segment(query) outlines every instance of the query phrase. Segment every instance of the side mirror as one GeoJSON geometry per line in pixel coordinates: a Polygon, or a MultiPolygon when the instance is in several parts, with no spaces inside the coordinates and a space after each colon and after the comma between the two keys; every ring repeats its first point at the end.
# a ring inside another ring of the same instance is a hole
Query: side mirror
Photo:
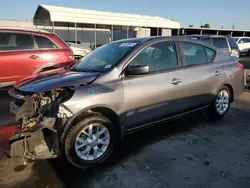
{"type": "Polygon", "coordinates": [[[126,73],[130,75],[136,75],[147,74],[149,71],[149,66],[147,65],[143,66],[139,65],[130,65],[132,66],[128,66],[126,70],[126,73]]]}

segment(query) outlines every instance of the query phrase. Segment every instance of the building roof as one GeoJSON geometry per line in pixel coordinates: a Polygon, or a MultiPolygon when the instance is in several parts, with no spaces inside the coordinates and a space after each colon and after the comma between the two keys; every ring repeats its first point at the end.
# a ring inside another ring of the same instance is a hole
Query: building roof
{"type": "Polygon", "coordinates": [[[231,31],[235,32],[233,31],[238,32],[250,32],[250,30],[246,30],[234,29],[226,29],[222,28],[224,29],[220,28],[222,29],[216,28],[204,28],[190,27],[183,27],[179,29],[195,30],[206,30],[221,31],[231,31]]]}
{"type": "Polygon", "coordinates": [[[42,25],[49,24],[52,22],[81,23],[88,24],[115,25],[120,26],[148,27],[169,28],[176,28],[176,29],[180,28],[180,23],[176,21],[156,16],[147,16],[143,15],[129,14],[110,12],[106,12],[90,10],[71,8],[55,6],[47,5],[42,5],[41,3],[38,7],[34,16],[33,21],[35,25],[42,25]]]}

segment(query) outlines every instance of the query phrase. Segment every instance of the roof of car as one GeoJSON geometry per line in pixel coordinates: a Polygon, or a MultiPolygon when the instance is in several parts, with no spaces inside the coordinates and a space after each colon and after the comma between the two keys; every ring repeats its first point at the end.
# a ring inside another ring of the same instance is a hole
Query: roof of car
{"type": "Polygon", "coordinates": [[[190,37],[194,36],[192,37],[201,37],[199,38],[208,37],[215,37],[213,38],[220,37],[228,37],[224,35],[208,35],[202,34],[204,35],[197,35],[199,34],[195,35],[196,34],[192,35],[185,35],[190,37]]]}
{"type": "Polygon", "coordinates": [[[155,40],[168,39],[177,40],[185,38],[185,40],[187,40],[194,41],[188,37],[178,36],[151,36],[149,37],[144,37],[136,38],[122,39],[114,42],[124,42],[139,43],[143,43],[155,40]]]}
{"type": "Polygon", "coordinates": [[[8,31],[23,32],[30,32],[43,33],[47,33],[47,34],[51,32],[45,30],[32,28],[26,28],[12,27],[0,27],[0,31],[8,31]]]}
{"type": "MultiPolygon", "coordinates": [[[[186,36],[153,36],[149,37],[145,37],[137,38],[124,39],[116,41],[113,42],[120,42],[137,43],[142,43],[140,44],[147,42],[154,41],[158,41],[166,39],[177,40],[183,40],[187,41],[194,42],[194,39],[191,38],[186,36]]],[[[204,44],[203,42],[199,40],[195,40],[196,44],[197,43],[205,45],[204,44]]]]}

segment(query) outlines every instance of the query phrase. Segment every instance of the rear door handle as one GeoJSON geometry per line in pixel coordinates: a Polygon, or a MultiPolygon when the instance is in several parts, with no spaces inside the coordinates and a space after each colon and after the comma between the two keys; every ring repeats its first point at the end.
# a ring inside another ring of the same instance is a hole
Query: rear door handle
{"type": "Polygon", "coordinates": [[[171,84],[176,85],[177,85],[183,81],[180,79],[174,78],[171,82],[171,84]]]}
{"type": "Polygon", "coordinates": [[[215,74],[215,76],[221,76],[222,74],[222,72],[220,71],[216,71],[215,74]]]}
{"type": "Polygon", "coordinates": [[[36,59],[40,57],[36,55],[32,55],[28,58],[32,59],[36,59]]]}

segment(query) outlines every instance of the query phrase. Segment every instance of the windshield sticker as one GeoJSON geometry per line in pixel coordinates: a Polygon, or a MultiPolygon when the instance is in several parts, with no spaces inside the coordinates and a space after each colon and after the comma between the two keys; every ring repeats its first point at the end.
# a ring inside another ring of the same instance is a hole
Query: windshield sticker
{"type": "Polygon", "coordinates": [[[108,69],[113,65],[107,65],[103,68],[108,69]]]}
{"type": "Polygon", "coordinates": [[[120,47],[132,47],[136,45],[138,43],[124,43],[120,44],[120,47]]]}

